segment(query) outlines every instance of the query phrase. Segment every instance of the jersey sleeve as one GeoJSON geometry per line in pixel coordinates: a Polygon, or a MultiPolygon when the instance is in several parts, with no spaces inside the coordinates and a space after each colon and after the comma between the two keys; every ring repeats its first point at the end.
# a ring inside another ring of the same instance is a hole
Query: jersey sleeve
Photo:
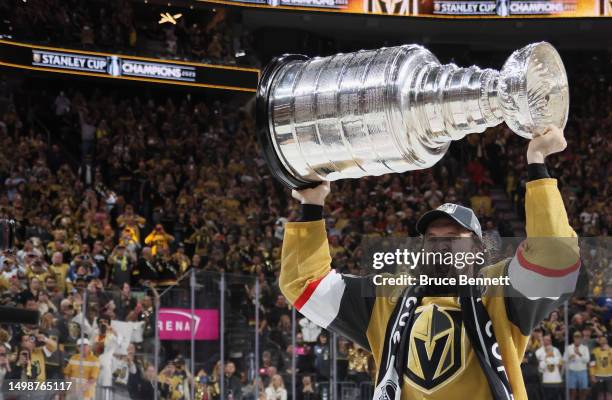
{"type": "Polygon", "coordinates": [[[528,336],[534,327],[567,299],[575,289],[580,267],[578,240],[575,231],[570,227],[564,204],[555,179],[546,178],[527,182],[525,205],[527,238],[518,248],[508,265],[508,273],[510,284],[506,289],[506,306],[509,320],[518,327],[523,335],[528,336]]]}
{"type": "Polygon", "coordinates": [[[375,296],[370,296],[373,284],[371,279],[339,273],[331,269],[331,259],[324,220],[304,222],[290,222],[286,224],[281,259],[280,289],[287,299],[295,306],[298,311],[316,324],[346,337],[365,349],[370,350],[366,334],[374,304],[375,296]]]}

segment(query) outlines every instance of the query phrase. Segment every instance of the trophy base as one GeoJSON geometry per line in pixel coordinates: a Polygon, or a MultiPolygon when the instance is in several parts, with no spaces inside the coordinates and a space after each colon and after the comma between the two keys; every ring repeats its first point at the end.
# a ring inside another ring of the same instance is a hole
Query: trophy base
{"type": "Polygon", "coordinates": [[[256,95],[256,129],[259,143],[262,148],[264,158],[273,176],[285,186],[291,189],[298,190],[317,187],[322,182],[314,182],[305,180],[294,175],[284,166],[276,151],[273,143],[268,120],[269,116],[268,110],[270,90],[276,74],[280,70],[282,66],[291,61],[298,60],[308,60],[308,56],[293,54],[288,54],[274,58],[262,71],[256,95]]]}

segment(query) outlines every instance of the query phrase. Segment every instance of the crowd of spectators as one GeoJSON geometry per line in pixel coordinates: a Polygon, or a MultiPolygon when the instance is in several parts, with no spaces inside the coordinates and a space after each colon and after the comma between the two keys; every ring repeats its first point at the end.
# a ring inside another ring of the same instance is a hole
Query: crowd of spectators
{"type": "MultiPolygon", "coordinates": [[[[127,91],[93,90],[75,86],[57,93],[45,104],[52,120],[49,137],[33,124],[26,107],[7,90],[0,91],[0,213],[17,221],[16,250],[0,256],[0,304],[39,310],[43,318],[37,326],[3,324],[0,330],[0,375],[5,379],[37,381],[70,378],[84,386],[81,398],[103,398],[105,388],[128,398],[151,399],[155,390],[165,399],[188,399],[192,384],[198,399],[219,398],[221,379],[228,399],[283,400],[292,394],[286,388],[295,372],[298,377],[298,398],[313,399],[329,397],[325,383],[330,379],[331,336],[298,314],[296,348],[292,346],[291,308],[278,290],[279,256],[285,222],[297,218],[298,206],[270,175],[257,147],[250,110],[233,101],[212,101],[186,95],[147,98],[127,91]],[[254,288],[251,283],[231,293],[233,307],[261,337],[260,371],[255,371],[247,356],[227,356],[223,366],[214,353],[212,362],[197,364],[195,376],[191,376],[184,354],[162,342],[157,370],[155,366],[155,305],[163,301],[159,293],[177,284],[192,268],[213,277],[225,271],[231,288],[234,277],[251,277],[260,281],[260,324],[256,328],[253,309],[254,288]],[[68,143],[80,142],[73,164],[68,143]],[[297,354],[296,366],[292,365],[292,353],[297,354]]],[[[511,236],[517,234],[495,207],[490,191],[501,187],[521,217],[526,178],[525,141],[501,126],[454,144],[451,150],[435,168],[403,174],[334,182],[325,213],[334,268],[345,273],[362,274],[360,241],[365,236],[416,235],[415,222],[420,214],[447,201],[472,205],[488,235],[511,236]]],[[[563,368],[586,372],[594,358],[593,382],[607,373],[608,341],[611,334],[612,294],[606,273],[609,261],[590,253],[582,256],[591,287],[592,297],[571,299],[568,321],[564,321],[564,309],[551,314],[533,334],[523,367],[532,398],[559,398],[563,385],[563,368]],[[572,347],[565,348],[566,332],[575,341],[572,347]]],[[[608,236],[612,217],[610,211],[610,145],[604,137],[612,125],[612,90],[608,83],[584,78],[574,90],[577,106],[566,130],[568,150],[548,161],[552,175],[558,178],[573,228],[582,236],[608,236]]],[[[337,345],[338,379],[359,385],[370,380],[372,360],[364,350],[341,338],[337,345]]],[[[598,394],[611,390],[605,383],[595,385],[598,394]]]]}
{"type": "Polygon", "coordinates": [[[250,35],[234,22],[235,15],[223,8],[177,8],[120,0],[107,1],[97,0],[88,1],[70,0],[29,0],[22,2],[3,2],[0,6],[4,21],[0,24],[0,33],[19,41],[79,49],[104,51],[227,65],[245,65],[256,60],[250,56],[250,35]],[[175,24],[168,22],[159,24],[162,12],[176,17],[175,24]]]}

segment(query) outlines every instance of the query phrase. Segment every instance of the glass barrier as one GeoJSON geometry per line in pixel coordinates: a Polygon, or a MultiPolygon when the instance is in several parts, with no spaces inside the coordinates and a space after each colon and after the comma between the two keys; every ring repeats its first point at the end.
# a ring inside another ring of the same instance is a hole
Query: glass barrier
{"type": "MultiPolygon", "coordinates": [[[[263,393],[263,384],[276,372],[268,367],[269,360],[264,363],[256,355],[266,351],[270,336],[265,321],[261,316],[263,309],[258,298],[270,294],[268,283],[264,281],[263,295],[260,283],[254,276],[196,271],[191,271],[176,285],[160,291],[156,312],[155,348],[153,350],[155,370],[159,372],[155,398],[164,398],[173,385],[187,398],[194,399],[208,398],[224,400],[259,399],[263,393]],[[175,369],[179,369],[184,377],[181,384],[169,380],[174,374],[175,369]]],[[[290,325],[287,337],[291,337],[290,325]]]]}
{"type": "Polygon", "coordinates": [[[224,274],[222,284],[224,305],[221,316],[223,323],[223,350],[219,359],[221,365],[225,365],[224,370],[225,379],[218,381],[224,384],[219,389],[222,394],[221,398],[235,400],[243,397],[257,399],[257,389],[255,380],[258,375],[256,371],[257,366],[255,354],[257,341],[255,291],[255,276],[224,274]]]}
{"type": "Polygon", "coordinates": [[[160,384],[155,388],[156,396],[161,396],[163,392],[169,392],[169,396],[182,397],[191,392],[191,381],[195,373],[194,354],[192,347],[195,343],[194,336],[201,327],[202,321],[198,320],[198,315],[194,309],[196,305],[192,295],[191,276],[186,275],[175,286],[164,288],[157,288],[159,297],[156,312],[155,338],[159,339],[154,341],[153,360],[158,372],[158,380],[160,384]],[[180,380],[174,377],[180,376],[180,380]]]}
{"type": "MultiPolygon", "coordinates": [[[[141,398],[144,387],[149,399],[214,400],[364,400],[373,398],[375,371],[372,355],[346,338],[320,328],[291,306],[280,292],[276,280],[267,279],[262,275],[244,275],[198,271],[187,273],[173,286],[129,288],[101,287],[94,282],[75,289],[69,300],[74,309],[55,321],[57,328],[47,327],[48,336],[60,344],[55,356],[46,360],[46,381],[58,385],[62,382],[71,382],[72,387],[62,390],[68,399],[92,399],[117,400],[141,398]]],[[[572,318],[572,304],[583,300],[573,299],[544,322],[545,331],[552,332],[552,344],[563,354],[581,325],[586,332],[588,324],[572,318]]],[[[544,344],[544,338],[536,331],[528,346],[524,374],[528,373],[528,364],[538,377],[541,366],[535,353],[544,344]]],[[[27,394],[8,390],[9,386],[20,382],[8,374],[3,383],[3,392],[13,398],[48,398],[48,391],[31,389],[27,394]]],[[[558,399],[569,395],[567,388],[560,385],[558,399]]],[[[20,385],[33,383],[37,379],[28,379],[27,372],[20,385]]],[[[569,368],[561,370],[566,383],[569,379],[569,368]]],[[[594,339],[583,341],[592,351],[594,339]]],[[[542,390],[537,383],[534,390],[542,390]]]]}
{"type": "Polygon", "coordinates": [[[333,352],[334,370],[333,369],[335,383],[332,394],[334,399],[347,399],[363,400],[367,399],[367,389],[372,379],[370,373],[371,368],[373,364],[370,353],[366,351],[347,338],[334,334],[333,337],[334,340],[333,345],[335,348],[333,352]]]}

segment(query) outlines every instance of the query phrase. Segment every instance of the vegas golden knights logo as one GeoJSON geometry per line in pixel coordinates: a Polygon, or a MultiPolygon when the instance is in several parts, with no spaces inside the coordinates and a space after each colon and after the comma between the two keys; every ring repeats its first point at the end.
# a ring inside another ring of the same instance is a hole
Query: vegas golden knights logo
{"type": "Polygon", "coordinates": [[[384,14],[399,15],[407,15],[409,11],[409,0],[364,0],[364,6],[367,12],[374,13],[384,14]]]}
{"type": "Polygon", "coordinates": [[[463,367],[462,326],[460,311],[441,308],[436,305],[429,305],[420,308],[415,315],[415,321],[411,331],[410,338],[408,360],[406,375],[410,383],[417,386],[426,393],[431,393],[447,383],[463,367]]]}

